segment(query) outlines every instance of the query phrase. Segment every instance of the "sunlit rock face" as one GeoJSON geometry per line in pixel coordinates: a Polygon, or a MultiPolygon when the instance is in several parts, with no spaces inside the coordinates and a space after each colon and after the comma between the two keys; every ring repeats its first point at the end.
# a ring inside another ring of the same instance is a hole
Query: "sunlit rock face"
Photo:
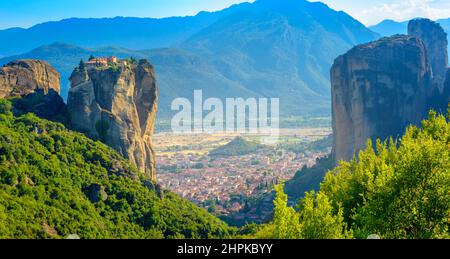
{"type": "Polygon", "coordinates": [[[42,89],[46,94],[51,89],[59,94],[60,90],[60,75],[51,65],[44,61],[38,60],[17,60],[9,63],[0,69],[0,98],[7,98],[11,97],[24,96],[34,92],[38,89],[42,89]]]}
{"type": "Polygon", "coordinates": [[[73,128],[101,141],[110,146],[127,158],[142,171],[147,173],[152,179],[156,181],[155,158],[152,139],[157,110],[158,92],[154,68],[146,59],[131,64],[120,62],[114,66],[100,67],[77,67],[71,75],[71,87],[68,98],[68,106],[71,122],[73,128]]]}
{"type": "Polygon", "coordinates": [[[33,113],[40,117],[61,122],[66,122],[66,106],[63,100],[60,96],[60,74],[47,62],[39,60],[17,60],[9,63],[0,69],[0,98],[10,98],[21,97],[14,100],[14,111],[17,115],[28,113],[33,113]]]}

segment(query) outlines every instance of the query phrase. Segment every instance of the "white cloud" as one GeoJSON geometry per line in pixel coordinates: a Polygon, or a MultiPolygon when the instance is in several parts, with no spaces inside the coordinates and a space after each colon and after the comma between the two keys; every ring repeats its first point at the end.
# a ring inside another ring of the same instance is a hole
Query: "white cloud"
{"type": "Polygon", "coordinates": [[[418,17],[426,17],[434,20],[440,18],[450,18],[450,0],[312,0],[315,1],[321,1],[327,4],[332,8],[345,11],[360,21],[368,25],[372,25],[386,19],[393,19],[399,21],[404,21],[418,17]]]}
{"type": "Polygon", "coordinates": [[[400,1],[390,1],[390,3],[378,3],[366,9],[361,10],[359,13],[355,14],[356,18],[360,19],[367,24],[373,24],[385,19],[393,19],[399,21],[404,21],[418,17],[424,17],[432,19],[446,18],[450,18],[450,1],[444,0],[402,0],[400,1]]]}

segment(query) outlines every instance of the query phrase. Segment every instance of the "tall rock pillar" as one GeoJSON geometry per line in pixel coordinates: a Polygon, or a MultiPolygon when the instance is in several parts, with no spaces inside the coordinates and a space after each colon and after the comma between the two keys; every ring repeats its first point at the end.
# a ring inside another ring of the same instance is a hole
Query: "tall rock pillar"
{"type": "Polygon", "coordinates": [[[115,61],[108,64],[86,64],[75,69],[70,79],[72,84],[69,92],[68,105],[72,127],[77,130],[85,133],[89,136],[100,140],[114,149],[127,158],[143,172],[149,175],[156,182],[155,157],[152,140],[157,110],[158,91],[154,67],[146,60],[140,60],[139,62],[115,61]]]}
{"type": "Polygon", "coordinates": [[[410,36],[398,35],[355,47],[347,53],[337,58],[331,70],[333,129],[334,134],[333,155],[336,163],[340,160],[350,160],[360,150],[365,148],[367,140],[379,138],[383,140],[391,136],[395,138],[403,134],[406,127],[410,124],[417,124],[426,116],[427,108],[427,93],[431,85],[431,65],[427,53],[425,44],[420,39],[410,36]]]}

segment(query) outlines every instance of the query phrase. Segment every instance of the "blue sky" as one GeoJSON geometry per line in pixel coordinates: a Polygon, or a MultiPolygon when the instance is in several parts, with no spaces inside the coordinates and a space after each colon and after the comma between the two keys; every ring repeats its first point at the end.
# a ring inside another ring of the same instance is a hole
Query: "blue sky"
{"type": "MultiPolygon", "coordinates": [[[[1,0],[0,9],[0,29],[12,27],[29,27],[40,22],[58,20],[73,17],[106,17],[123,16],[146,17],[159,17],[192,15],[202,10],[210,11],[222,9],[236,3],[245,2],[247,0],[1,0]]],[[[332,8],[345,11],[367,25],[371,25],[387,18],[398,20],[405,20],[420,16],[434,19],[450,17],[450,0],[322,0],[332,8]]]]}
{"type": "Polygon", "coordinates": [[[367,25],[373,25],[385,19],[393,19],[399,21],[403,21],[418,17],[426,17],[434,20],[442,18],[450,18],[450,0],[325,0],[321,1],[338,10],[343,10],[350,14],[354,17],[367,25]]]}

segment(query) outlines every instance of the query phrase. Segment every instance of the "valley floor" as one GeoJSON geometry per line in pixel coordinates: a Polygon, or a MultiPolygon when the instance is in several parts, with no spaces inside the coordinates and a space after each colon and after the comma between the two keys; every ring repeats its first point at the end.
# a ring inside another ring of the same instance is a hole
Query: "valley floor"
{"type": "MultiPolygon", "coordinates": [[[[270,207],[265,211],[258,213],[250,213],[258,208],[248,208],[248,200],[273,190],[273,185],[279,182],[291,179],[299,169],[305,166],[309,167],[315,164],[317,158],[325,156],[329,154],[331,147],[327,146],[318,148],[298,148],[304,146],[309,146],[315,141],[325,139],[331,132],[331,128],[309,128],[305,129],[282,129],[278,143],[274,145],[264,147],[253,153],[237,156],[211,156],[209,152],[228,143],[239,135],[233,134],[222,134],[208,135],[204,134],[192,135],[177,135],[169,133],[160,133],[155,135],[155,139],[158,180],[164,187],[197,204],[206,208],[211,212],[220,216],[231,216],[237,221],[243,220],[258,221],[258,217],[264,217],[272,212],[270,207]],[[255,218],[245,218],[247,213],[255,218]]],[[[260,136],[250,135],[242,136],[248,140],[257,141],[260,136]]]]}

